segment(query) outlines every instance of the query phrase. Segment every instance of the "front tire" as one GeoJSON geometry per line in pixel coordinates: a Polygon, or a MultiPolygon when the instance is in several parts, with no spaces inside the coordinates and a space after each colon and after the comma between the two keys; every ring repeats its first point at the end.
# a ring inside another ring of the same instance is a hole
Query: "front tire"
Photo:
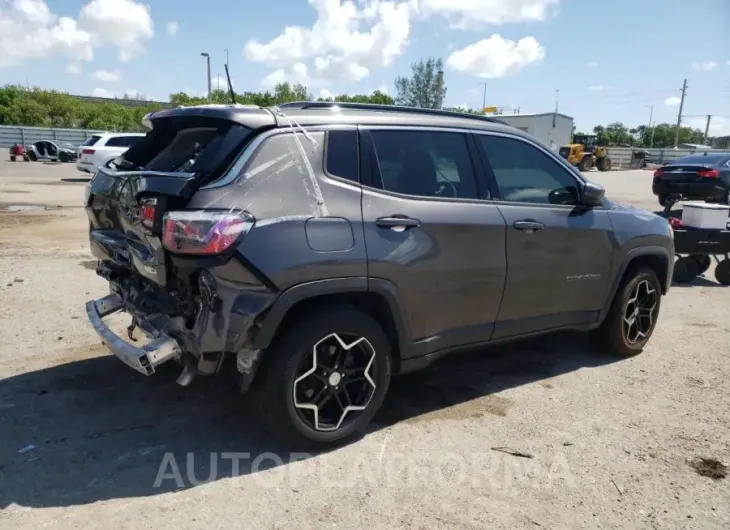
{"type": "Polygon", "coordinates": [[[28,157],[30,161],[35,162],[37,161],[37,156],[35,152],[32,151],[28,153],[28,157]]]}
{"type": "Polygon", "coordinates": [[[611,159],[609,157],[605,157],[598,160],[597,166],[600,172],[601,171],[610,171],[612,167],[611,159]]]}
{"type": "Polygon", "coordinates": [[[641,353],[653,333],[659,313],[661,298],[661,285],[655,272],[647,268],[638,268],[628,274],[623,280],[615,296],[608,314],[599,328],[592,333],[592,339],[597,346],[615,355],[623,357],[633,356],[641,353]]]}
{"type": "Polygon", "coordinates": [[[590,170],[592,166],[592,159],[590,156],[586,156],[581,159],[581,160],[579,164],[579,169],[581,172],[585,172],[590,171],[590,170]]]}
{"type": "Polygon", "coordinates": [[[263,354],[263,364],[253,388],[259,403],[257,409],[273,433],[288,444],[301,447],[322,448],[338,444],[362,434],[382,404],[391,379],[391,349],[389,340],[377,322],[365,313],[353,308],[346,307],[313,314],[282,330],[271,345],[263,354]]]}
{"type": "Polygon", "coordinates": [[[70,158],[68,154],[64,152],[61,152],[59,155],[59,161],[62,163],[68,163],[70,160],[70,158]]]}

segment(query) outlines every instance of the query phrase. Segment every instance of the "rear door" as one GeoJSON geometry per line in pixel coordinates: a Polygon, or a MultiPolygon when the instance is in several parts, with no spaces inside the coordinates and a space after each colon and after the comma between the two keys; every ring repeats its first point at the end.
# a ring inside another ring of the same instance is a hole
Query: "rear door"
{"type": "Polygon", "coordinates": [[[497,338],[595,321],[607,295],[613,249],[611,224],[607,209],[600,207],[588,209],[577,206],[583,180],[553,154],[527,138],[509,135],[480,133],[475,136],[488,169],[493,193],[506,223],[507,280],[494,337],[497,338]]]}
{"type": "Polygon", "coordinates": [[[385,128],[361,128],[362,198],[363,220],[368,257],[368,277],[392,282],[407,316],[412,346],[403,356],[415,356],[487,340],[491,337],[505,283],[505,223],[496,206],[488,200],[485,187],[479,185],[477,178],[482,172],[471,137],[463,131],[389,127],[385,128]]]}

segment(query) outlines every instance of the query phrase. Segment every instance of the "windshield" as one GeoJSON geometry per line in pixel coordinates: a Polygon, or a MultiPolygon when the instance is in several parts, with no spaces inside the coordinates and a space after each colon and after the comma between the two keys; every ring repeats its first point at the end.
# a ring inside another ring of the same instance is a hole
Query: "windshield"
{"type": "Polygon", "coordinates": [[[677,159],[668,165],[696,164],[707,165],[720,165],[730,160],[730,153],[706,153],[702,154],[693,154],[677,159]]]}

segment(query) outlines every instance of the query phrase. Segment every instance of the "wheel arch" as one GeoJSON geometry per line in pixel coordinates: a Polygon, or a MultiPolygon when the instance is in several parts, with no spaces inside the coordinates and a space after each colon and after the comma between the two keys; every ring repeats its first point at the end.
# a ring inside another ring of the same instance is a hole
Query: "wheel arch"
{"type": "Polygon", "coordinates": [[[404,357],[409,344],[410,334],[408,323],[397,287],[387,280],[351,277],[314,281],[297,285],[286,290],[276,300],[264,318],[263,324],[254,341],[254,349],[264,349],[269,346],[278,332],[297,320],[301,316],[323,308],[330,308],[334,306],[351,306],[368,314],[381,326],[391,342],[394,372],[399,369],[400,359],[404,357]]]}
{"type": "Polygon", "coordinates": [[[672,265],[672,257],[668,249],[658,246],[648,246],[631,249],[626,255],[618,268],[609,293],[603,308],[599,316],[599,321],[603,321],[610,309],[612,303],[620,286],[631,273],[641,267],[648,267],[656,273],[662,288],[662,294],[666,294],[669,288],[671,281],[672,265]]]}

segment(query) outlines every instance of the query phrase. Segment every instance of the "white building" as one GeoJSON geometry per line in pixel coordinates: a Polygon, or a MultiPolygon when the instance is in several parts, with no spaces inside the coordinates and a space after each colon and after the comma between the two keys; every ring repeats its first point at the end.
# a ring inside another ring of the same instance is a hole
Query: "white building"
{"type": "Polygon", "coordinates": [[[562,146],[570,143],[572,139],[573,129],[574,123],[573,118],[563,114],[550,112],[552,113],[526,114],[502,115],[493,116],[496,118],[535,137],[548,147],[556,151],[562,146]]]}

